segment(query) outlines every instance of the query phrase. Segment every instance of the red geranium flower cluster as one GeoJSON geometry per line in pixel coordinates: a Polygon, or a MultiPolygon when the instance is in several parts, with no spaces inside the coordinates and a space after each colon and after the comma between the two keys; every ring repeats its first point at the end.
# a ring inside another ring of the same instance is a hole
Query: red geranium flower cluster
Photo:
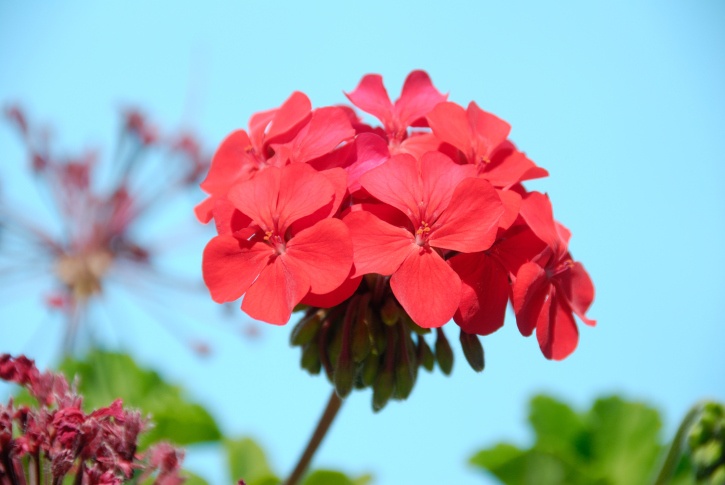
{"type": "Polygon", "coordinates": [[[520,332],[528,336],[535,330],[545,357],[562,360],[574,350],[579,336],[573,313],[592,326],[585,314],[594,297],[593,286],[582,265],[573,261],[568,251],[569,232],[554,219],[547,195],[526,191],[521,182],[547,175],[509,141],[510,124],[470,103],[466,109],[450,101],[434,87],[425,71],[414,71],[406,78],[400,98],[392,103],[379,75],[367,75],[347,97],[354,106],[380,120],[382,127],[367,124],[347,105],[313,109],[307,96],[296,91],[280,108],[253,115],[248,129],[231,133],[217,149],[208,175],[201,186],[210,196],[197,207],[197,216],[204,222],[214,219],[218,233],[204,249],[203,277],[215,302],[228,302],[245,295],[241,308],[253,318],[284,325],[298,304],[324,309],[343,305],[365,292],[380,296],[378,284],[388,289],[391,297],[367,302],[381,310],[388,298],[418,326],[425,329],[441,327],[453,318],[465,334],[488,335],[502,326],[508,301],[512,302],[520,332]]]}
{"type": "Polygon", "coordinates": [[[159,443],[143,453],[137,452],[137,438],[147,424],[139,412],[124,409],[120,398],[110,405],[87,414],[82,410],[82,398],[74,392],[63,375],[50,372],[40,373],[33,361],[23,356],[15,358],[5,354],[0,356],[0,379],[24,386],[40,405],[36,408],[24,405],[15,405],[12,400],[6,405],[0,404],[0,483],[11,485],[50,483],[57,484],[66,483],[65,478],[75,476],[73,483],[92,485],[119,485],[125,483],[153,483],[157,485],[181,485],[185,480],[179,474],[183,453],[167,443],[159,443]]]}

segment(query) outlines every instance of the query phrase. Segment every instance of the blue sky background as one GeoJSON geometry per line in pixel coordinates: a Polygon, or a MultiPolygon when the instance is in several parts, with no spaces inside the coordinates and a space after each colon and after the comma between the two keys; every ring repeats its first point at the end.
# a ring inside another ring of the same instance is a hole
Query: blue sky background
{"type": "MultiPolygon", "coordinates": [[[[579,348],[567,361],[556,363],[544,360],[534,338],[522,339],[510,314],[504,329],[484,340],[488,367],[480,376],[466,367],[460,354],[452,377],[422,374],[409,400],[372,415],[369,392],[356,393],[348,400],[314,462],[353,473],[372,472],[378,485],[455,483],[465,485],[494,483],[465,464],[475,450],[503,439],[525,443],[530,437],[524,423],[528,397],[537,392],[552,393],[583,408],[597,396],[618,392],[661,408],[670,434],[690,405],[704,396],[725,400],[725,255],[725,6],[716,0],[694,2],[447,2],[303,2],[208,2],[191,6],[181,2],[0,2],[0,103],[21,102],[34,118],[54,124],[61,148],[76,153],[91,145],[109,152],[117,125],[117,107],[131,103],[144,108],[163,128],[193,127],[212,148],[231,130],[245,126],[251,113],[279,105],[294,89],[306,92],[316,106],[339,103],[365,73],[381,73],[394,99],[408,71],[427,69],[437,87],[462,105],[472,100],[513,124],[512,140],[552,176],[527,186],[550,193],[556,217],[573,231],[571,252],[586,265],[598,290],[590,315],[600,322],[596,328],[582,328],[579,348]]],[[[143,363],[157,368],[209,408],[229,434],[252,434],[266,447],[277,470],[287,473],[292,467],[328,397],[329,383],[298,370],[298,352],[287,347],[289,328],[262,327],[259,339],[248,339],[236,330],[246,317],[236,311],[231,320],[203,294],[171,301],[183,311],[174,334],[202,337],[214,345],[214,354],[201,361],[138,308],[129,294],[111,288],[96,328],[111,343],[130,350],[143,363]]],[[[0,300],[0,352],[26,352],[43,364],[50,362],[61,331],[39,307],[41,291],[35,285],[0,300]]],[[[41,220],[42,206],[27,197],[29,182],[23,174],[24,152],[11,128],[0,125],[0,174],[3,191],[17,209],[41,220]]],[[[191,207],[202,193],[181,202],[151,234],[178,238],[180,253],[168,260],[174,269],[196,276],[208,228],[190,237],[191,207]]],[[[213,450],[191,451],[189,465],[219,484],[223,482],[213,450]]],[[[1,282],[0,295],[13,290],[1,282]]]]}

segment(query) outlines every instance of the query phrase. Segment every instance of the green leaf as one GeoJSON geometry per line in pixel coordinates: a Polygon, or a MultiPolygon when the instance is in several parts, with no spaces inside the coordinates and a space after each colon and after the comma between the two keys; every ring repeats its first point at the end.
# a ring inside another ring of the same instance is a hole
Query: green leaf
{"type": "Polygon", "coordinates": [[[302,483],[304,485],[355,485],[353,481],[343,473],[337,471],[325,470],[316,470],[306,476],[302,483]]]}
{"type": "Polygon", "coordinates": [[[272,472],[265,454],[261,447],[251,438],[245,437],[234,440],[225,439],[223,443],[226,453],[229,466],[229,473],[234,484],[240,479],[243,479],[247,485],[278,485],[282,481],[272,472]]]}
{"type": "Polygon", "coordinates": [[[181,388],[165,383],[157,372],[140,368],[129,355],[93,350],[82,360],[67,359],[59,366],[71,383],[76,376],[79,381],[79,391],[84,397],[84,406],[87,411],[107,406],[117,398],[121,398],[125,406],[139,409],[151,415],[154,426],[141,436],[141,448],[160,440],[167,440],[179,445],[221,440],[220,430],[211,415],[200,405],[188,402],[184,397],[181,388]]]}
{"type": "Polygon", "coordinates": [[[609,482],[619,485],[639,485],[648,481],[662,448],[659,442],[661,422],[657,411],[641,403],[627,402],[617,396],[597,400],[587,417],[592,455],[592,467],[597,475],[608,478],[609,482]]]}
{"type": "Polygon", "coordinates": [[[301,485],[368,485],[372,480],[372,475],[366,474],[354,479],[341,472],[332,470],[320,469],[313,471],[305,477],[301,485]]]}
{"type": "Polygon", "coordinates": [[[576,461],[589,455],[585,442],[586,431],[582,419],[567,405],[548,396],[538,395],[531,400],[530,407],[529,420],[536,434],[536,448],[572,461],[576,461]]]}
{"type": "Polygon", "coordinates": [[[529,420],[535,433],[535,441],[531,448],[523,449],[504,443],[479,452],[470,459],[471,464],[486,470],[498,478],[506,485],[638,485],[650,482],[662,448],[659,435],[661,424],[657,411],[638,402],[628,402],[618,397],[610,397],[596,401],[591,410],[583,413],[578,413],[565,404],[547,396],[537,396],[531,400],[529,420]]]}
{"type": "Polygon", "coordinates": [[[561,485],[565,483],[564,479],[567,473],[565,464],[553,456],[534,450],[521,450],[513,445],[502,443],[489,450],[483,450],[472,457],[470,461],[473,465],[483,468],[491,473],[504,483],[508,485],[561,485]]]}

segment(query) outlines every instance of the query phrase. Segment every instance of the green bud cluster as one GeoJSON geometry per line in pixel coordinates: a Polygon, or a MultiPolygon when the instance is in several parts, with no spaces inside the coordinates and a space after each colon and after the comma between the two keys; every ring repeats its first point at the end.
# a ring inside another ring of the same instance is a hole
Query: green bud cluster
{"type": "MultiPolygon", "coordinates": [[[[372,408],[377,412],[391,400],[405,400],[413,390],[420,367],[432,373],[436,363],[444,374],[449,375],[453,367],[453,350],[442,329],[436,329],[433,350],[425,339],[434,333],[415,324],[398,303],[390,289],[388,278],[369,274],[362,282],[356,293],[339,305],[330,309],[308,308],[291,333],[291,345],[301,347],[301,367],[313,374],[318,374],[323,370],[341,398],[347,397],[353,389],[373,389],[372,408]]],[[[483,348],[477,336],[461,332],[460,341],[467,360],[473,369],[479,372],[484,368],[483,348]]]]}
{"type": "Polygon", "coordinates": [[[708,402],[703,405],[699,418],[691,428],[686,438],[690,453],[690,458],[698,483],[703,483],[711,485],[725,485],[725,407],[722,403],[708,402]]]}

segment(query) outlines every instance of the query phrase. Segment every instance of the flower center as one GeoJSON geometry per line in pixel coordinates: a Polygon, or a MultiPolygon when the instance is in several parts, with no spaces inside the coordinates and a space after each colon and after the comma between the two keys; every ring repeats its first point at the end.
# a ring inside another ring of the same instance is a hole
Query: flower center
{"type": "Polygon", "coordinates": [[[420,246],[427,244],[428,237],[430,233],[431,229],[427,222],[422,221],[419,227],[416,231],[416,243],[420,246]]]}
{"type": "Polygon", "coordinates": [[[279,254],[284,254],[286,251],[286,247],[284,239],[278,234],[272,231],[266,231],[265,233],[264,240],[279,254]]]}

